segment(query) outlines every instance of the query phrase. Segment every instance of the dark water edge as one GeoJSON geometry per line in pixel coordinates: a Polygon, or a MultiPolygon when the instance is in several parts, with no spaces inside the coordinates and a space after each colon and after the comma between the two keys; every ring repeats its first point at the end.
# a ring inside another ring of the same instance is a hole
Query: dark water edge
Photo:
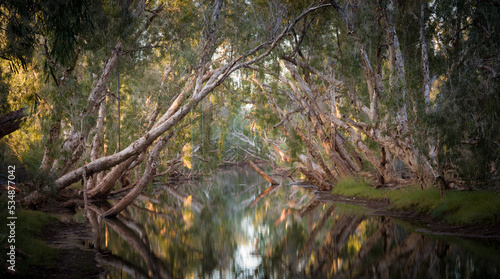
{"type": "Polygon", "coordinates": [[[296,186],[286,186],[285,182],[278,186],[272,187],[250,168],[232,168],[218,171],[210,177],[193,183],[187,183],[170,188],[164,187],[149,189],[147,194],[142,196],[117,219],[99,219],[97,215],[108,209],[115,201],[91,205],[87,216],[93,227],[93,246],[99,251],[97,259],[100,265],[107,269],[103,278],[500,278],[500,245],[498,239],[474,239],[429,235],[415,231],[415,224],[383,216],[371,216],[360,207],[352,205],[318,201],[313,191],[296,186]]]}

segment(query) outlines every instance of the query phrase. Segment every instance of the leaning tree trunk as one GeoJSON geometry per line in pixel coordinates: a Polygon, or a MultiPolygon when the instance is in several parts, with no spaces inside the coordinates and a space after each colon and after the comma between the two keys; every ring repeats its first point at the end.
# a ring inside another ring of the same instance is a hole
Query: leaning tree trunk
{"type": "Polygon", "coordinates": [[[4,115],[0,116],[0,138],[2,138],[7,135],[19,129],[22,122],[22,120],[26,115],[23,109],[22,108],[15,111],[10,112],[4,115]]]}
{"type": "MultiPolygon", "coordinates": [[[[314,6],[307,9],[285,28],[273,40],[264,42],[246,53],[236,57],[221,66],[210,71],[208,65],[216,47],[216,29],[222,1],[218,0],[216,4],[212,18],[212,22],[207,32],[207,37],[203,46],[196,75],[189,81],[166,113],[158,120],[154,126],[141,137],[119,152],[115,154],[94,160],[79,168],[71,170],[58,178],[55,182],[53,187],[46,187],[35,191],[23,199],[24,204],[39,204],[49,197],[52,193],[56,193],[80,179],[84,174],[88,176],[111,168],[125,161],[131,157],[142,153],[160,137],[178,123],[204,98],[210,93],[235,71],[249,67],[267,57],[278,44],[302,18],[315,11],[328,5],[322,5],[314,6]],[[188,95],[192,91],[191,97],[182,105],[183,101],[188,95]],[[194,90],[190,90],[194,83],[194,90]]],[[[104,71],[89,97],[89,104],[81,115],[94,115],[100,103],[105,97],[102,93],[103,87],[109,75],[109,71],[116,61],[114,50],[107,64],[104,71]]],[[[87,137],[87,131],[82,131],[83,137],[87,137]]],[[[150,174],[146,173],[142,178],[147,179],[150,174]]],[[[117,49],[122,46],[118,45],[117,49]]]]}
{"type": "MultiPolygon", "coordinates": [[[[400,48],[399,42],[392,18],[391,9],[395,7],[393,0],[390,5],[383,8],[386,31],[386,38],[389,52],[390,82],[392,94],[398,93],[397,100],[401,101],[398,109],[396,118],[398,127],[395,132],[386,127],[381,128],[376,124],[367,125],[363,123],[354,123],[355,125],[360,124],[363,128],[363,132],[373,140],[383,146],[385,150],[393,154],[407,164],[424,183],[434,183],[435,172],[424,156],[418,153],[415,147],[411,136],[405,135],[410,131],[407,117],[406,106],[407,97],[405,88],[406,84],[405,77],[405,67],[403,57],[400,48]]],[[[380,93],[383,87],[375,77],[375,83],[373,83],[373,72],[370,66],[369,61],[364,54],[364,47],[353,26],[349,21],[347,14],[336,2],[332,0],[331,3],[345,23],[348,29],[354,37],[357,45],[361,52],[362,59],[364,64],[363,71],[364,71],[369,91],[380,93]],[[375,84],[375,88],[370,89],[375,84]]],[[[371,102],[369,115],[372,122],[379,117],[373,117],[374,107],[371,102]]],[[[373,97],[370,92],[370,98],[373,102],[373,97]]],[[[377,99],[377,102],[381,101],[377,99]]]]}
{"type": "Polygon", "coordinates": [[[149,156],[145,171],[141,178],[135,187],[122,199],[109,210],[102,215],[105,217],[112,217],[117,215],[134,201],[136,197],[142,193],[153,177],[156,171],[158,164],[157,160],[159,155],[162,150],[166,145],[168,141],[173,135],[171,132],[170,134],[158,140],[155,144],[150,153],[149,156]]]}
{"type": "Polygon", "coordinates": [[[111,171],[105,175],[103,179],[93,188],[88,190],[87,194],[89,198],[95,198],[99,197],[104,198],[108,195],[116,184],[116,183],[122,175],[136,159],[137,155],[129,158],[125,161],[113,167],[111,171]]]}
{"type": "Polygon", "coordinates": [[[279,183],[277,182],[272,178],[262,171],[256,164],[251,161],[249,161],[250,166],[260,175],[270,183],[272,184],[270,185],[278,185],[279,183]]]}

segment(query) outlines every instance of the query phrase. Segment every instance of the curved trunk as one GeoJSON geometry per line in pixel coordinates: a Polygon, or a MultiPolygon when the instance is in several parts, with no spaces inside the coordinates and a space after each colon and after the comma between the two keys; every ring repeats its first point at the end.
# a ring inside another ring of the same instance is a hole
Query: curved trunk
{"type": "Polygon", "coordinates": [[[93,188],[89,190],[87,194],[89,198],[95,198],[100,197],[105,198],[111,191],[118,181],[121,176],[134,161],[138,156],[133,156],[116,166],[93,188]]]}
{"type": "Polygon", "coordinates": [[[137,196],[144,190],[153,177],[156,172],[157,162],[158,157],[162,149],[164,148],[168,141],[173,135],[173,133],[171,133],[165,137],[164,137],[157,142],[150,153],[146,167],[143,175],[135,187],[122,199],[109,210],[104,213],[102,217],[112,217],[117,215],[134,201],[137,196]]]}

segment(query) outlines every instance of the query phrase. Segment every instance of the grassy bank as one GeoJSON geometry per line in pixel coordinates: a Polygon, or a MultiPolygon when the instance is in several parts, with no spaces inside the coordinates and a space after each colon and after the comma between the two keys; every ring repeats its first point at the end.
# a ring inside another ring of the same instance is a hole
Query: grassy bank
{"type": "Polygon", "coordinates": [[[56,220],[56,218],[43,212],[33,211],[16,208],[15,213],[16,218],[15,223],[15,236],[14,234],[15,243],[8,243],[10,232],[9,227],[5,224],[11,221],[7,219],[7,200],[5,195],[0,196],[0,220],[2,220],[2,224],[0,227],[0,246],[2,251],[0,254],[0,260],[3,264],[2,272],[0,270],[0,275],[7,273],[7,267],[11,264],[5,264],[7,261],[7,254],[10,250],[10,245],[15,245],[15,267],[20,275],[26,274],[31,269],[38,267],[52,267],[56,264],[55,261],[57,254],[55,250],[39,239],[39,235],[42,230],[56,220]]]}
{"type": "Polygon", "coordinates": [[[332,191],[332,194],[373,199],[387,199],[391,201],[391,210],[410,211],[414,211],[418,213],[425,214],[448,223],[464,224],[485,223],[496,223],[500,221],[500,194],[488,191],[447,191],[445,197],[441,199],[439,189],[422,189],[418,186],[410,186],[396,190],[384,189],[376,189],[369,185],[361,179],[353,178],[348,178],[339,182],[332,191]]]}

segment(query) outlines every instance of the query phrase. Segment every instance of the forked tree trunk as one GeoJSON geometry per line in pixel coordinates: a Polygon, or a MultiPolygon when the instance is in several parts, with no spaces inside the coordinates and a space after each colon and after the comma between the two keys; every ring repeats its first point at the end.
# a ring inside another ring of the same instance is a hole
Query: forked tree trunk
{"type": "Polygon", "coordinates": [[[117,183],[121,176],[125,171],[133,162],[138,156],[133,156],[114,167],[92,190],[88,190],[88,194],[89,198],[95,198],[99,197],[104,198],[108,195],[117,183]]]}
{"type": "Polygon", "coordinates": [[[122,199],[109,210],[104,213],[102,217],[112,217],[117,215],[132,203],[138,195],[140,195],[152,179],[156,171],[158,164],[158,157],[163,148],[165,147],[168,141],[173,135],[171,132],[170,134],[158,140],[152,149],[149,155],[148,161],[143,175],[135,187],[122,199]]]}

